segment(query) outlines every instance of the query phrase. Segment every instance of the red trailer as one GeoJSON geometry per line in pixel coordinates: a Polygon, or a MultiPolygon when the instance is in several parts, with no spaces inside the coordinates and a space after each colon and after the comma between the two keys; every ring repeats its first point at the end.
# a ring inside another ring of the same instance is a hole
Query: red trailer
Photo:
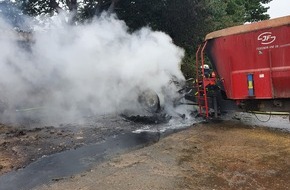
{"type": "Polygon", "coordinates": [[[206,37],[203,49],[204,49],[212,64],[213,68],[216,72],[221,82],[222,89],[225,93],[228,99],[235,100],[239,105],[248,110],[277,111],[290,111],[290,16],[280,18],[228,28],[210,33],[206,37]]]}

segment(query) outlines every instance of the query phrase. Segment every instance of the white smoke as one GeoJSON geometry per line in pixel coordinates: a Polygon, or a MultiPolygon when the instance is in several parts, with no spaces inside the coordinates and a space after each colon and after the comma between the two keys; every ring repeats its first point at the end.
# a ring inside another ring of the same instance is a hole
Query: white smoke
{"type": "Polygon", "coordinates": [[[19,112],[40,113],[45,113],[45,118],[57,117],[62,119],[79,115],[85,112],[92,114],[114,113],[135,107],[138,94],[143,90],[150,89],[156,92],[160,97],[164,96],[164,88],[170,88],[171,93],[178,91],[175,87],[169,85],[173,77],[178,80],[185,80],[180,70],[180,64],[184,54],[182,49],[174,45],[171,38],[163,32],[152,31],[148,26],[133,33],[128,32],[128,28],[124,22],[112,16],[103,16],[95,19],[92,23],[76,26],[68,25],[61,16],[55,18],[44,28],[37,26],[38,30],[32,33],[32,39],[29,44],[20,45],[15,31],[2,20],[0,22],[0,29],[4,31],[0,38],[0,66],[1,72],[0,79],[1,99],[8,106],[3,116],[12,118],[13,113],[19,112]]]}

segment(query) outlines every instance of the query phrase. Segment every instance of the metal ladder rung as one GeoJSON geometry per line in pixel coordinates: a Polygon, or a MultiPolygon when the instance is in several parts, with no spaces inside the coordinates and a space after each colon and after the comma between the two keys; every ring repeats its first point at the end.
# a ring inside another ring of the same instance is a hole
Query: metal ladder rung
{"type": "Polygon", "coordinates": [[[199,46],[197,51],[196,54],[196,74],[197,82],[196,80],[197,90],[198,94],[197,97],[199,108],[199,114],[201,115],[205,115],[207,119],[209,115],[209,114],[207,93],[205,88],[203,85],[205,84],[204,67],[204,50],[207,43],[206,41],[201,48],[201,45],[199,46]],[[200,73],[199,68],[201,68],[201,72],[200,73]],[[201,60],[201,64],[199,61],[200,58],[201,60]],[[201,56],[199,59],[199,54],[201,56]],[[199,85],[202,84],[202,86],[199,85]]]}

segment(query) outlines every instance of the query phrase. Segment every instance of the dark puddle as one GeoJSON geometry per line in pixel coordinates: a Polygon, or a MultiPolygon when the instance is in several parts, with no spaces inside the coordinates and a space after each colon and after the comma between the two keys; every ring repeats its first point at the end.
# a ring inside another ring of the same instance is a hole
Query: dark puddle
{"type": "Polygon", "coordinates": [[[95,164],[109,157],[125,151],[140,148],[158,141],[160,137],[160,132],[142,132],[140,133],[133,133],[121,134],[114,137],[111,137],[97,144],[92,144],[73,150],[67,151],[44,157],[22,169],[5,174],[0,177],[0,190],[26,190],[31,189],[39,185],[47,183],[51,181],[56,181],[90,169],[95,164]]]}

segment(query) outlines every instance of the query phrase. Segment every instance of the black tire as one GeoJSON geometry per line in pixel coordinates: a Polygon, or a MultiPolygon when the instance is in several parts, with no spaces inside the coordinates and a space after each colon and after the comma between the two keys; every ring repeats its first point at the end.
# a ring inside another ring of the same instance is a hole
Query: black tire
{"type": "Polygon", "coordinates": [[[154,91],[150,90],[146,90],[141,93],[138,98],[138,101],[143,108],[148,112],[152,113],[156,113],[160,111],[160,101],[158,96],[154,91]]]}

